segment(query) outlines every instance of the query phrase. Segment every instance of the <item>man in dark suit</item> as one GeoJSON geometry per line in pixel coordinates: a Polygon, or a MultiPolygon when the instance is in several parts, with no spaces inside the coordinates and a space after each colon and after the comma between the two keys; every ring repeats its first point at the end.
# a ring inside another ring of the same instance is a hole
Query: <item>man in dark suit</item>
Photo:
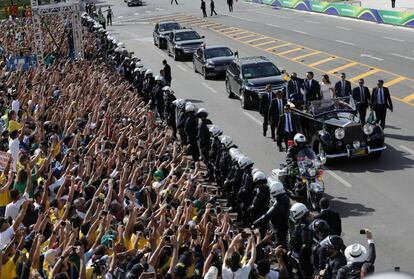
{"type": "Polygon", "coordinates": [[[290,79],[287,84],[287,99],[290,101],[294,104],[296,108],[301,109],[304,103],[304,97],[301,91],[303,88],[303,80],[299,78],[298,78],[296,73],[292,73],[290,79]]]}
{"type": "Polygon", "coordinates": [[[366,114],[367,108],[370,103],[370,99],[371,99],[370,93],[368,87],[364,86],[364,79],[359,79],[359,86],[354,88],[352,93],[353,99],[354,99],[356,103],[356,107],[359,113],[360,117],[361,124],[364,125],[366,121],[366,114]]]}
{"type": "MultiPolygon", "coordinates": [[[[278,124],[280,115],[284,114],[284,106],[286,105],[287,101],[283,99],[283,92],[279,90],[276,93],[276,98],[273,99],[270,105],[269,112],[269,118],[271,134],[273,140],[276,141],[275,136],[275,129],[278,124]]],[[[281,149],[281,147],[278,148],[281,149]]]]}
{"type": "Polygon", "coordinates": [[[335,86],[335,97],[347,97],[351,95],[351,85],[350,81],[346,80],[346,75],[347,74],[343,73],[341,75],[341,80],[336,83],[335,86]]]}
{"type": "Polygon", "coordinates": [[[265,89],[267,93],[262,95],[260,100],[259,111],[260,113],[263,117],[263,136],[266,137],[267,130],[269,123],[269,109],[273,98],[274,98],[271,84],[267,84],[265,88],[265,89]]]}
{"type": "Polygon", "coordinates": [[[293,113],[291,113],[290,107],[287,103],[284,108],[284,114],[280,115],[278,124],[277,129],[277,144],[279,148],[279,151],[282,151],[282,141],[286,142],[285,143],[286,149],[288,148],[288,141],[293,139],[296,133],[300,130],[300,126],[299,122],[293,113]]]}
{"type": "Polygon", "coordinates": [[[321,213],[320,213],[314,217],[314,220],[319,219],[323,220],[327,222],[331,230],[332,234],[340,236],[342,231],[341,220],[340,215],[336,212],[330,210],[329,205],[329,199],[326,198],[322,198],[319,203],[321,209],[321,213]]]}
{"type": "Polygon", "coordinates": [[[313,72],[307,72],[306,79],[305,79],[303,84],[305,93],[305,101],[308,102],[314,101],[316,100],[320,100],[321,98],[320,90],[320,86],[319,82],[318,82],[313,79],[314,75],[313,72]]]}
{"type": "Polygon", "coordinates": [[[164,73],[164,77],[166,84],[166,85],[170,86],[171,84],[172,78],[171,73],[171,69],[170,65],[168,65],[167,61],[165,59],[162,61],[164,68],[163,67],[164,73]]]}
{"type": "Polygon", "coordinates": [[[384,87],[383,86],[383,80],[378,80],[377,87],[373,89],[371,101],[371,108],[375,113],[377,123],[380,123],[380,125],[384,130],[385,126],[385,120],[386,116],[387,108],[391,110],[392,113],[393,111],[393,106],[392,102],[388,88],[384,87]]]}

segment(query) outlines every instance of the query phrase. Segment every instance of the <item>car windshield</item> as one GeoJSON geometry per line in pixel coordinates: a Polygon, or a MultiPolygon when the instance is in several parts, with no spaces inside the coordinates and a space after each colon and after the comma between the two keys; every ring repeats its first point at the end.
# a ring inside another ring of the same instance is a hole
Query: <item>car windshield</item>
{"type": "Polygon", "coordinates": [[[206,49],[205,52],[205,58],[208,59],[219,57],[226,57],[233,56],[233,52],[228,48],[224,47],[222,48],[218,48],[206,49]]]}
{"type": "Polygon", "coordinates": [[[274,76],[277,76],[281,74],[279,70],[276,66],[269,62],[270,63],[262,63],[250,64],[244,65],[242,70],[243,78],[251,79],[258,78],[274,76]]]}
{"type": "Polygon", "coordinates": [[[181,27],[179,23],[173,22],[175,23],[166,23],[160,24],[159,29],[160,32],[170,31],[173,30],[180,29],[181,27]]]}
{"type": "Polygon", "coordinates": [[[317,159],[317,157],[314,151],[310,148],[304,148],[298,152],[297,159],[298,162],[303,161],[311,161],[317,159]]]}
{"type": "Polygon", "coordinates": [[[190,32],[184,32],[176,33],[175,37],[175,41],[181,41],[192,40],[196,40],[201,38],[197,32],[193,31],[188,31],[190,32]]]}
{"type": "Polygon", "coordinates": [[[349,113],[352,112],[352,113],[356,111],[355,104],[353,98],[349,97],[342,97],[340,98],[336,98],[320,100],[314,101],[310,103],[309,109],[312,114],[317,117],[322,117],[327,115],[331,115],[336,118],[345,116],[348,118],[349,113]]]}

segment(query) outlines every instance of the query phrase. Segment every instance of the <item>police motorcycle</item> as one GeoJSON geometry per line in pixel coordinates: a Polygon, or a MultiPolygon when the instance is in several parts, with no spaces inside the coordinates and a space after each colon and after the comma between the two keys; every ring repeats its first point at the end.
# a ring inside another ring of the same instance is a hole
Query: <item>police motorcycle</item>
{"type": "Polygon", "coordinates": [[[325,188],[323,178],[322,179],[323,171],[321,168],[323,164],[323,159],[319,158],[311,148],[304,148],[298,152],[296,163],[289,159],[287,159],[287,164],[281,164],[281,168],[272,170],[272,176],[282,183],[285,187],[286,190],[291,197],[297,199],[303,199],[307,200],[313,210],[319,210],[319,200],[323,197],[325,188]]]}

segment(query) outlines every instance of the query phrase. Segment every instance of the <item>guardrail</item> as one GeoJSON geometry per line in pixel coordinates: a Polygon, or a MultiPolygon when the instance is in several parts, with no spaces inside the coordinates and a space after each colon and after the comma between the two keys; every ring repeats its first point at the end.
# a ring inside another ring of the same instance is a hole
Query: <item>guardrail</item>
{"type": "Polygon", "coordinates": [[[375,22],[382,24],[388,24],[401,26],[414,28],[414,13],[384,10],[365,8],[348,4],[340,3],[325,2],[306,0],[251,0],[251,2],[286,8],[322,13],[326,14],[353,18],[375,22]]]}

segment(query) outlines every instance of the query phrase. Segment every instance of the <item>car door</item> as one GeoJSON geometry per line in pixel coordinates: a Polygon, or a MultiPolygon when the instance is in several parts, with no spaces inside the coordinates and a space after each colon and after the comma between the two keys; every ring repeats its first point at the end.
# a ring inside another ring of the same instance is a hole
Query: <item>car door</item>
{"type": "Polygon", "coordinates": [[[240,77],[241,74],[240,69],[240,65],[236,64],[235,65],[235,70],[233,80],[232,89],[235,94],[240,95],[240,91],[242,86],[242,81],[240,77]]]}
{"type": "Polygon", "coordinates": [[[158,32],[159,26],[158,22],[155,26],[153,33],[153,35],[154,43],[159,44],[159,34],[158,32]]]}
{"type": "Polygon", "coordinates": [[[202,59],[204,52],[203,54],[203,50],[200,48],[195,52],[195,56],[194,59],[196,60],[194,60],[197,71],[201,71],[203,65],[202,63],[203,57],[202,59]]]}
{"type": "Polygon", "coordinates": [[[234,62],[232,62],[228,68],[226,74],[226,78],[228,83],[230,87],[232,92],[236,92],[234,90],[234,80],[236,69],[236,63],[234,62]]]}
{"type": "Polygon", "coordinates": [[[168,46],[167,50],[168,48],[168,52],[169,50],[172,54],[173,52],[174,46],[173,48],[174,40],[174,34],[175,33],[171,32],[168,37],[168,43],[167,41],[168,46]]]}

